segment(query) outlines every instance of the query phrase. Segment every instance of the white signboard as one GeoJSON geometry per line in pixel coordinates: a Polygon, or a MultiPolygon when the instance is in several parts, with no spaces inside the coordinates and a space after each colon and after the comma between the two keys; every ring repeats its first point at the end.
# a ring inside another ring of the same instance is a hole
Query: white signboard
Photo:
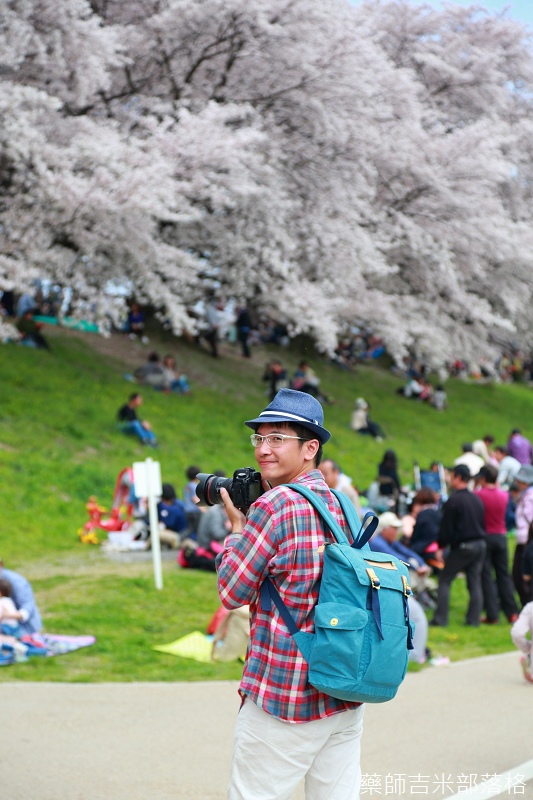
{"type": "Polygon", "coordinates": [[[151,547],[153,558],[155,585],[157,589],[163,589],[161,556],[157,507],[157,498],[161,497],[162,487],[160,463],[149,458],[144,462],[134,462],[133,466],[135,495],[139,498],[147,498],[149,514],[151,547]]]}
{"type": "Polygon", "coordinates": [[[147,498],[150,492],[156,497],[160,497],[162,493],[162,484],[160,463],[149,459],[143,462],[133,462],[134,489],[136,497],[141,498],[147,498]]]}

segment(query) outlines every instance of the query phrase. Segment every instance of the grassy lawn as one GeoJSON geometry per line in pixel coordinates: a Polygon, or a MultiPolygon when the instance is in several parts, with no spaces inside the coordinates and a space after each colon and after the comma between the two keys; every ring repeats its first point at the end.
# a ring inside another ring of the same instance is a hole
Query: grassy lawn
{"type": "MultiPolygon", "coordinates": [[[[164,591],[154,590],[151,563],[110,560],[99,548],[81,545],[76,534],[87,518],[85,504],[92,493],[108,506],[119,470],[154,453],[116,431],[113,415],[134,387],[122,377],[143,360],[148,349],[117,336],[108,341],[51,330],[51,353],[10,345],[0,347],[0,478],[2,489],[0,552],[7,566],[24,573],[33,584],[48,632],[79,634],[94,633],[97,645],[62,658],[33,661],[0,671],[0,680],[183,680],[239,678],[240,665],[205,665],[150,650],[153,645],[167,643],[195,629],[203,630],[218,603],[214,575],[176,569],[174,561],[164,561],[164,591]]],[[[448,381],[449,410],[442,414],[396,396],[395,389],[403,381],[388,371],[363,366],[346,373],[313,357],[298,345],[280,354],[291,372],[304,352],[322,378],[325,391],[336,399],[325,409],[326,425],[333,433],[325,454],[337,459],[359,488],[366,488],[386,447],[398,452],[402,480],[411,483],[414,458],[424,467],[435,458],[449,464],[460,452],[460,444],[491,431],[498,441],[505,441],[511,428],[519,425],[526,435],[533,436],[533,391],[524,385],[480,386],[448,381]],[[382,443],[352,434],[348,425],[355,398],[362,395],[371,403],[372,415],[384,428],[388,438],[382,443]]],[[[154,334],[150,348],[173,353],[192,381],[193,393],[190,397],[169,396],[146,389],[141,414],[150,420],[162,445],[155,456],[161,463],[163,479],[182,491],[187,466],[195,462],[204,472],[253,465],[253,453],[243,420],[258,413],[266,404],[263,368],[273,351],[259,347],[249,362],[227,347],[220,360],[163,334],[154,334]]],[[[466,599],[464,581],[460,580],[453,586],[450,628],[430,630],[430,648],[457,659],[512,649],[507,623],[476,630],[462,628],[466,599]]]]}

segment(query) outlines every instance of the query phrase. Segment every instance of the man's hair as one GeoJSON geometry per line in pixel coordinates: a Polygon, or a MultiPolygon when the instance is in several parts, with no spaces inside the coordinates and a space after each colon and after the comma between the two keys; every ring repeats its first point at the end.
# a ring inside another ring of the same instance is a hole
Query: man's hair
{"type": "Polygon", "coordinates": [[[480,469],[477,477],[482,478],[489,484],[496,484],[498,475],[498,469],[490,464],[486,464],[480,469]]]}
{"type": "Polygon", "coordinates": [[[321,463],[323,464],[327,462],[331,463],[332,469],[336,472],[341,472],[341,468],[339,464],[337,462],[330,458],[324,458],[321,463]]]}
{"type": "Polygon", "coordinates": [[[483,441],[487,443],[492,444],[494,441],[494,436],[491,435],[491,434],[487,434],[483,437],[483,441]]]}
{"type": "Polygon", "coordinates": [[[499,452],[503,453],[505,456],[508,453],[507,448],[505,445],[496,445],[494,449],[499,452]]]}
{"type": "Polygon", "coordinates": [[[140,393],[139,392],[135,392],[131,394],[130,395],[128,401],[129,402],[131,402],[137,398],[140,397],[140,393]]]}
{"type": "Polygon", "coordinates": [[[0,596],[7,597],[11,597],[12,592],[12,588],[11,584],[8,580],[4,579],[0,579],[0,596]]]}
{"type": "Polygon", "coordinates": [[[159,362],[159,355],[157,352],[153,352],[149,354],[148,358],[148,362],[155,363],[159,362]]]}
{"type": "Polygon", "coordinates": [[[459,464],[454,467],[453,471],[453,475],[458,478],[464,482],[468,482],[471,477],[471,473],[467,465],[463,464],[459,464]]]}
{"type": "Polygon", "coordinates": [[[171,501],[176,499],[176,493],[173,485],[168,483],[164,483],[162,487],[162,496],[161,494],[162,499],[167,501],[171,501]]]}
{"type": "Polygon", "coordinates": [[[473,448],[472,443],[468,442],[464,442],[462,446],[462,450],[464,453],[473,451],[473,448]]]}
{"type": "Polygon", "coordinates": [[[437,499],[437,495],[433,490],[428,487],[422,487],[416,494],[412,502],[414,506],[414,504],[421,505],[432,505],[436,503],[437,499]]]}
{"type": "Polygon", "coordinates": [[[199,472],[201,472],[201,470],[198,466],[194,465],[190,465],[186,471],[186,476],[190,482],[191,481],[194,480],[199,472]]]}
{"type": "MultiPolygon", "coordinates": [[[[280,421],[275,424],[281,429],[285,429],[286,428],[292,430],[298,438],[307,441],[317,440],[320,443],[315,457],[315,467],[318,467],[322,460],[323,450],[322,444],[318,439],[318,438],[311,430],[300,424],[286,421],[280,421]]],[[[257,431],[261,423],[255,425],[254,430],[257,431]]],[[[299,442],[299,448],[303,446],[302,442],[299,442]]]]}

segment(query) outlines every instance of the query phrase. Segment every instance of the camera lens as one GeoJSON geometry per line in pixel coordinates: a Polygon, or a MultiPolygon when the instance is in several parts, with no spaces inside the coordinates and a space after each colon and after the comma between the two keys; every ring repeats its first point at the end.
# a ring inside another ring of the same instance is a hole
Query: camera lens
{"type": "Polygon", "coordinates": [[[219,489],[223,488],[227,489],[231,497],[231,490],[233,482],[232,478],[222,478],[212,474],[198,473],[197,477],[199,481],[196,488],[196,494],[199,499],[199,505],[203,505],[212,506],[216,504],[223,504],[219,489]]]}

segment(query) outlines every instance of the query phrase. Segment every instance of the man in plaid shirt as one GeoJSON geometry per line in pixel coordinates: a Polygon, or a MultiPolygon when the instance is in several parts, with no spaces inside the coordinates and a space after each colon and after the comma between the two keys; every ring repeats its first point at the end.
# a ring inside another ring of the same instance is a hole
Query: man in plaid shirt
{"type": "Polygon", "coordinates": [[[265,492],[250,508],[246,517],[234,506],[226,490],[220,490],[234,531],[227,536],[218,571],[218,588],[223,605],[230,609],[250,604],[250,637],[240,690],[243,703],[237,720],[229,794],[230,800],[286,800],[304,776],[307,800],[358,800],[360,788],[360,748],[363,708],[359,704],[342,701],[321,693],[308,683],[308,667],[274,606],[267,612],[260,608],[260,586],[267,576],[273,581],[301,631],[314,632],[314,612],[320,584],[323,544],[332,537],[307,499],[282,484],[300,481],[318,494],[336,518],[350,540],[351,534],[337,499],[331,493],[318,469],[324,444],[331,436],[323,426],[323,411],[319,402],[308,394],[283,388],[259,417],[244,423],[255,431],[251,437],[265,492]]]}

